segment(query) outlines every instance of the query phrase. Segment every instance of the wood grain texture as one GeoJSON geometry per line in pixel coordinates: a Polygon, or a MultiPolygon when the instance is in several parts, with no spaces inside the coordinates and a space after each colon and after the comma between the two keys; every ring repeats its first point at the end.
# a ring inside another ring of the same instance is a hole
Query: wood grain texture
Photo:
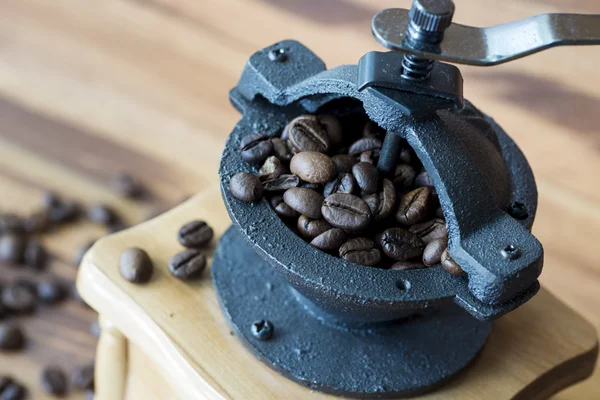
{"type": "MultiPolygon", "coordinates": [[[[218,187],[213,187],[160,217],[115,235],[99,240],[86,256],[77,279],[80,292],[102,315],[110,319],[157,367],[157,373],[169,382],[173,395],[183,399],[209,399],[224,398],[241,399],[334,398],[327,395],[304,388],[281,376],[256,360],[231,333],[218,305],[215,292],[207,270],[204,280],[190,284],[171,277],[167,266],[168,258],[182,249],[176,238],[176,233],[182,224],[194,218],[210,219],[217,238],[230,226],[218,187]],[[156,269],[151,280],[147,285],[136,285],[122,279],[116,266],[121,252],[132,245],[147,249],[156,269]]],[[[425,399],[481,399],[488,396],[494,399],[542,399],[589,375],[596,359],[598,344],[594,327],[569,309],[546,290],[542,290],[533,300],[514,312],[495,322],[489,341],[473,364],[455,379],[435,392],[421,397],[425,399]]],[[[105,371],[96,371],[104,376],[112,376],[113,370],[107,363],[105,371]]],[[[101,387],[96,389],[100,400],[110,400],[101,387]]],[[[212,250],[209,254],[209,264],[212,258],[212,250]]]]}
{"type": "MultiPolygon", "coordinates": [[[[0,0],[0,211],[26,212],[37,207],[39,195],[45,188],[63,192],[87,204],[100,201],[113,205],[134,224],[158,209],[169,207],[187,194],[199,192],[217,183],[217,167],[225,138],[239,117],[227,100],[227,91],[235,84],[247,58],[258,49],[282,39],[295,38],[306,44],[331,66],[355,62],[364,52],[379,48],[369,33],[370,16],[379,8],[409,6],[410,0],[305,0],[106,0],[98,3],[79,0],[0,0]],[[127,170],[150,186],[157,202],[142,205],[121,199],[108,188],[109,177],[117,170],[127,170]]],[[[538,183],[540,202],[534,230],[546,250],[543,284],[600,329],[600,267],[593,255],[600,235],[600,130],[599,126],[600,52],[597,48],[553,49],[527,59],[489,69],[464,68],[465,96],[498,121],[521,147],[533,167],[538,183]]],[[[16,375],[36,387],[38,371],[43,362],[59,357],[72,341],[82,362],[92,357],[93,339],[78,340],[94,315],[74,303],[40,313],[49,321],[35,338],[33,350],[13,358],[0,357],[0,371],[16,371],[16,375]]],[[[595,0],[461,0],[457,5],[456,22],[484,26],[546,12],[577,12],[600,13],[600,4],[595,0]]],[[[64,278],[75,275],[68,263],[78,246],[105,233],[91,224],[82,224],[42,238],[60,260],[49,272],[64,278]]],[[[600,370],[591,379],[556,396],[561,399],[600,399],[600,370]]],[[[26,320],[26,329],[37,329],[38,319],[26,320]]],[[[22,273],[2,268],[0,273],[7,277],[22,273]]]]}

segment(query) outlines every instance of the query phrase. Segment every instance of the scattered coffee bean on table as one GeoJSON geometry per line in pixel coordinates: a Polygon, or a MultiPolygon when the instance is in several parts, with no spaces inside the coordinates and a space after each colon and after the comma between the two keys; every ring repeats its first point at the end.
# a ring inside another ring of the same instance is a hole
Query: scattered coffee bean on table
{"type": "Polygon", "coordinates": [[[24,386],[14,381],[10,381],[4,389],[0,394],[0,400],[24,400],[27,396],[27,391],[24,386]]]}
{"type": "Polygon", "coordinates": [[[179,241],[184,247],[191,248],[200,248],[206,246],[213,239],[213,229],[204,221],[196,220],[187,223],[179,229],[177,237],[179,241]]]}
{"type": "Polygon", "coordinates": [[[50,366],[43,369],[41,376],[41,385],[45,392],[54,396],[61,397],[66,395],[68,387],[67,377],[64,371],[60,368],[56,366],[50,366]]]}
{"type": "Polygon", "coordinates": [[[0,395],[4,389],[11,383],[12,383],[12,379],[10,377],[6,376],[0,376],[0,395]]]}
{"type": "Polygon", "coordinates": [[[114,223],[118,218],[116,213],[113,208],[107,205],[103,204],[96,204],[91,206],[87,210],[87,217],[90,221],[107,226],[114,223]]]}
{"type": "Polygon", "coordinates": [[[126,198],[137,199],[143,196],[146,192],[146,191],[142,184],[135,179],[130,175],[125,173],[121,173],[114,178],[112,182],[113,189],[122,196],[126,198]]]}
{"type": "Polygon", "coordinates": [[[122,276],[127,280],[133,283],[145,283],[149,281],[153,272],[153,265],[152,261],[144,249],[132,247],[125,250],[121,255],[119,261],[119,269],[122,276]]]}
{"type": "Polygon", "coordinates": [[[0,261],[16,264],[21,264],[24,258],[24,254],[26,243],[25,237],[20,234],[11,233],[7,233],[0,236],[0,261]]]}
{"type": "Polygon", "coordinates": [[[73,387],[79,390],[94,390],[94,364],[89,364],[76,368],[73,374],[72,380],[73,382],[73,387]]]}
{"type": "Polygon", "coordinates": [[[19,326],[15,324],[11,323],[0,323],[0,351],[15,351],[20,350],[24,347],[25,343],[25,336],[23,332],[19,326]]]}
{"type": "Polygon", "coordinates": [[[39,300],[43,303],[51,305],[56,304],[63,300],[66,296],[66,290],[64,286],[60,283],[56,281],[50,279],[46,279],[41,281],[37,284],[37,295],[39,300]]]}
{"type": "Polygon", "coordinates": [[[35,284],[32,283],[32,287],[24,283],[11,283],[2,289],[0,299],[3,305],[13,312],[20,314],[27,314],[33,312],[37,305],[37,295],[35,291],[35,284]]]}
{"type": "Polygon", "coordinates": [[[168,268],[172,275],[181,280],[191,280],[200,277],[206,266],[206,256],[198,250],[194,249],[188,249],[174,255],[169,261],[168,268]]]}
{"type": "Polygon", "coordinates": [[[47,263],[48,258],[48,254],[46,250],[38,240],[34,239],[30,239],[27,243],[24,253],[24,260],[26,265],[37,270],[41,270],[45,268],[47,263]]]}

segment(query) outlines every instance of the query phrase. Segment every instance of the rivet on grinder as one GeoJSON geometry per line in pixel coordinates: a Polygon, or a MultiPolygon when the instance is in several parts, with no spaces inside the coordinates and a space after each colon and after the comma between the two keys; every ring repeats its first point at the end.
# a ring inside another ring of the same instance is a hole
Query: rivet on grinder
{"type": "Polygon", "coordinates": [[[251,331],[253,336],[259,340],[264,341],[270,340],[274,332],[274,326],[272,322],[268,320],[260,320],[253,323],[251,327],[251,331]]]}
{"type": "Polygon", "coordinates": [[[507,211],[512,217],[518,220],[523,220],[527,218],[529,214],[528,215],[528,210],[526,205],[523,203],[516,201],[512,203],[511,203],[507,211]]]}
{"type": "Polygon", "coordinates": [[[501,251],[501,255],[506,259],[513,260],[519,258],[521,254],[521,251],[513,245],[508,245],[503,249],[501,251]]]}
{"type": "Polygon", "coordinates": [[[278,62],[285,62],[287,59],[287,55],[285,49],[281,48],[276,48],[278,49],[273,49],[269,51],[268,56],[271,61],[278,62]]]}

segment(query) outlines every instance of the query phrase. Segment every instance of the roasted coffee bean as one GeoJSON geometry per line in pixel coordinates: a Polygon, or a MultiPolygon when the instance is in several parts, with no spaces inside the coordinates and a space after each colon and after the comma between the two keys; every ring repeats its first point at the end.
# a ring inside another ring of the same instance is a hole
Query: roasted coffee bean
{"type": "Polygon", "coordinates": [[[75,221],[81,214],[81,208],[79,204],[73,201],[63,203],[62,202],[48,209],[48,215],[51,222],[57,224],[61,224],[75,221]]]}
{"type": "Polygon", "coordinates": [[[20,327],[14,324],[4,323],[0,323],[0,351],[16,351],[20,350],[24,347],[25,343],[25,336],[23,332],[20,327]]]}
{"type": "Polygon", "coordinates": [[[314,190],[318,192],[322,192],[323,187],[321,184],[305,182],[301,181],[299,187],[304,188],[310,189],[314,190]]]}
{"type": "Polygon", "coordinates": [[[423,186],[430,187],[434,187],[434,185],[429,175],[426,171],[422,171],[422,172],[418,174],[415,178],[415,183],[414,181],[415,186],[421,187],[423,186]]]}
{"type": "Polygon", "coordinates": [[[282,174],[277,178],[273,180],[267,181],[264,182],[264,190],[269,192],[284,191],[299,186],[301,182],[300,178],[297,176],[289,174],[282,174]]]}
{"type": "Polygon", "coordinates": [[[324,218],[333,226],[348,230],[355,231],[361,230],[367,227],[372,218],[371,212],[368,205],[360,198],[351,194],[341,193],[334,193],[326,198],[323,203],[321,210],[324,218]]]}
{"type": "Polygon", "coordinates": [[[452,275],[459,276],[464,275],[464,271],[462,269],[451,257],[448,249],[445,249],[441,256],[441,265],[444,270],[452,275]]]}
{"type": "Polygon", "coordinates": [[[380,239],[380,244],[382,249],[387,256],[395,260],[404,261],[421,255],[424,248],[424,244],[418,236],[403,228],[390,228],[384,231],[380,239]]]}
{"type": "Polygon", "coordinates": [[[301,215],[298,220],[297,225],[298,230],[301,235],[308,239],[312,239],[326,231],[332,229],[331,225],[325,220],[314,220],[307,217],[303,215],[301,215]]]}
{"type": "Polygon", "coordinates": [[[379,158],[379,151],[375,150],[371,150],[373,151],[367,151],[360,154],[359,161],[361,162],[365,162],[371,164],[376,165],[379,158]]]}
{"type": "Polygon", "coordinates": [[[30,239],[27,244],[24,253],[24,260],[26,265],[33,268],[37,270],[41,270],[45,268],[48,260],[48,254],[46,250],[37,239],[30,239]]]}
{"type": "Polygon", "coordinates": [[[324,183],[332,179],[336,174],[336,168],[334,163],[331,158],[324,154],[316,152],[305,151],[297,154],[291,159],[290,165],[290,169],[292,173],[300,177],[304,181],[317,184],[324,183]]]}
{"type": "Polygon", "coordinates": [[[230,191],[235,198],[244,202],[254,202],[260,200],[263,195],[263,186],[258,177],[247,172],[240,172],[232,177],[230,181],[230,191]]]}
{"type": "Polygon", "coordinates": [[[119,260],[119,271],[124,278],[130,282],[137,283],[145,283],[149,281],[153,272],[153,265],[152,261],[144,249],[132,247],[123,251],[119,260]]]}
{"type": "Polygon", "coordinates": [[[358,238],[354,238],[347,241],[340,247],[339,252],[340,257],[350,262],[361,265],[370,266],[377,265],[381,260],[381,253],[372,240],[360,237],[358,238]]]}
{"type": "Polygon", "coordinates": [[[243,137],[240,144],[241,156],[246,162],[255,163],[264,161],[273,151],[273,144],[270,137],[268,135],[260,133],[254,133],[243,137]]]}
{"type": "Polygon", "coordinates": [[[343,173],[349,173],[352,171],[352,167],[359,161],[355,158],[347,154],[339,154],[332,157],[332,161],[335,163],[338,174],[343,173]]]}
{"type": "Polygon", "coordinates": [[[427,187],[420,187],[404,195],[400,200],[398,209],[396,213],[396,220],[403,225],[412,225],[424,221],[431,213],[431,200],[432,198],[430,189],[427,187]]]}
{"type": "Polygon", "coordinates": [[[358,140],[351,145],[348,151],[349,154],[353,156],[357,156],[365,152],[375,150],[380,150],[382,146],[382,142],[378,139],[370,137],[366,137],[368,138],[363,138],[358,140]]]}
{"type": "Polygon", "coordinates": [[[415,160],[416,158],[413,151],[411,148],[404,148],[400,153],[398,160],[400,163],[407,164],[411,164],[414,158],[415,160]]]}
{"type": "Polygon", "coordinates": [[[349,173],[342,173],[330,181],[325,184],[323,193],[325,197],[326,197],[334,193],[350,193],[348,194],[356,193],[360,190],[353,175],[349,173]]]}
{"type": "Polygon", "coordinates": [[[322,219],[321,208],[324,199],[322,195],[312,189],[300,188],[291,188],[284,193],[283,197],[286,204],[293,209],[301,214],[313,219],[322,219]]]}
{"type": "Polygon", "coordinates": [[[73,373],[72,377],[73,387],[79,390],[94,390],[94,364],[89,364],[76,368],[73,373]]]}
{"type": "Polygon", "coordinates": [[[121,173],[112,180],[112,186],[115,191],[122,196],[126,198],[137,199],[141,197],[146,194],[146,191],[142,184],[135,179],[130,175],[125,173],[121,173]]]}
{"type": "Polygon", "coordinates": [[[444,219],[438,218],[434,218],[434,219],[421,223],[414,225],[409,228],[410,231],[418,235],[422,239],[425,244],[427,244],[436,239],[448,237],[448,233],[446,224],[444,219]]]}
{"type": "Polygon", "coordinates": [[[169,261],[168,267],[171,274],[177,278],[186,281],[200,277],[206,266],[206,256],[198,250],[194,249],[188,249],[174,255],[169,261]]]}
{"type": "Polygon", "coordinates": [[[51,395],[59,397],[65,396],[67,392],[67,377],[64,371],[60,368],[56,366],[50,366],[43,369],[41,376],[41,385],[45,392],[51,395]]]}
{"type": "Polygon", "coordinates": [[[177,237],[181,245],[188,248],[199,248],[207,245],[213,239],[213,229],[204,221],[200,220],[196,220],[187,223],[180,228],[177,237]]]}
{"type": "Polygon", "coordinates": [[[265,161],[261,168],[259,169],[258,176],[261,181],[267,181],[272,180],[277,178],[286,171],[286,169],[278,158],[274,156],[269,156],[265,161]]]}
{"type": "Polygon", "coordinates": [[[50,279],[46,279],[37,283],[37,296],[40,301],[46,304],[56,304],[63,300],[66,296],[66,290],[64,286],[60,283],[56,281],[50,279]]]}
{"type": "Polygon", "coordinates": [[[81,263],[83,259],[83,258],[89,249],[94,245],[95,241],[96,240],[91,240],[86,243],[79,248],[73,258],[73,264],[78,267],[81,263]]]}
{"type": "Polygon", "coordinates": [[[3,390],[11,383],[13,382],[12,378],[11,378],[7,376],[0,376],[0,394],[2,394],[3,390]]]}
{"type": "Polygon", "coordinates": [[[422,258],[423,262],[427,266],[432,266],[440,263],[442,254],[447,247],[448,246],[448,242],[447,238],[440,238],[432,241],[425,247],[422,258]]]}
{"type": "Polygon", "coordinates": [[[396,202],[396,192],[393,184],[389,179],[384,179],[383,184],[383,190],[379,193],[363,196],[363,199],[367,204],[375,221],[381,221],[391,215],[395,208],[396,202]]]}
{"type": "Polygon", "coordinates": [[[35,290],[35,284],[32,284],[33,288],[28,284],[22,282],[20,283],[13,283],[3,288],[1,295],[1,300],[5,307],[16,313],[24,314],[33,312],[35,310],[37,303],[37,296],[35,290]]]}
{"type": "Polygon", "coordinates": [[[385,131],[372,121],[367,121],[367,122],[364,126],[362,133],[363,138],[378,138],[383,136],[385,132],[385,131]]]}
{"type": "Polygon", "coordinates": [[[416,172],[413,167],[407,164],[398,164],[395,169],[392,177],[392,181],[396,187],[400,189],[405,188],[409,188],[413,187],[416,175],[416,172]]]}
{"type": "Polygon", "coordinates": [[[23,228],[26,234],[37,234],[42,233],[48,230],[51,226],[49,216],[47,210],[41,210],[32,214],[23,220],[23,228]]]}
{"type": "Polygon", "coordinates": [[[333,228],[324,232],[317,236],[312,240],[310,244],[314,247],[320,250],[325,251],[337,251],[342,244],[346,241],[347,235],[343,229],[337,228],[333,228]]]}
{"type": "Polygon", "coordinates": [[[41,202],[43,207],[47,209],[58,207],[61,203],[62,205],[62,200],[57,194],[53,192],[47,191],[42,194],[41,202]]]}
{"type": "Polygon", "coordinates": [[[24,386],[16,382],[10,382],[0,394],[0,400],[24,400],[27,395],[27,391],[24,386]]]}
{"type": "Polygon", "coordinates": [[[285,218],[291,218],[298,217],[300,214],[287,205],[283,200],[283,196],[276,196],[269,200],[271,206],[280,217],[285,218]]]}
{"type": "Polygon", "coordinates": [[[0,214],[0,234],[19,234],[23,233],[24,229],[23,224],[23,220],[19,216],[12,214],[0,214]]]}
{"type": "Polygon", "coordinates": [[[325,130],[330,142],[331,146],[336,146],[341,143],[343,136],[342,125],[340,120],[336,116],[330,115],[319,115],[318,119],[320,123],[325,130]]]}
{"type": "Polygon", "coordinates": [[[406,270],[424,268],[426,267],[423,263],[419,262],[407,261],[396,261],[390,268],[390,270],[406,270]]]}
{"type": "Polygon", "coordinates": [[[283,160],[287,161],[291,159],[292,156],[288,149],[286,144],[282,139],[278,138],[272,138],[271,140],[273,144],[273,153],[279,160],[283,160]]]}
{"type": "Polygon", "coordinates": [[[26,245],[25,239],[22,235],[10,233],[0,236],[0,261],[16,264],[18,264],[22,262],[24,258],[24,253],[26,245]]]}
{"type": "Polygon", "coordinates": [[[330,145],[330,140],[324,128],[320,123],[317,117],[313,115],[302,115],[292,120],[285,128],[282,137],[287,137],[289,147],[295,152],[302,152],[306,151],[326,153],[329,149],[330,145]]]}
{"type": "Polygon", "coordinates": [[[352,167],[352,173],[359,187],[363,193],[367,194],[371,194],[375,193],[378,189],[379,185],[379,179],[380,173],[374,165],[364,162],[360,162],[352,167]]]}
{"type": "Polygon", "coordinates": [[[112,223],[117,220],[117,215],[115,211],[110,206],[103,204],[96,204],[91,206],[87,210],[87,217],[90,221],[95,223],[104,225],[108,225],[112,223]]]}

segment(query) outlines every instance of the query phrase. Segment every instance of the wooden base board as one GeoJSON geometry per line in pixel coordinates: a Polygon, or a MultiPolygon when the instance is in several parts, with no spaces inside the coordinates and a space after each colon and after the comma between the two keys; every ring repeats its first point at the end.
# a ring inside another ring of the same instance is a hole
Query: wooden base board
{"type": "MultiPolygon", "coordinates": [[[[214,227],[216,239],[228,228],[229,220],[217,187],[213,187],[166,214],[131,229],[102,239],[88,253],[81,267],[78,279],[78,288],[85,300],[124,334],[133,346],[147,356],[153,364],[130,358],[128,370],[132,378],[126,391],[128,400],[136,398],[132,391],[137,390],[147,393],[163,393],[165,380],[170,382],[170,396],[182,399],[215,399],[219,398],[248,399],[307,398],[316,399],[333,397],[300,386],[279,375],[255,359],[231,333],[220,311],[208,271],[200,282],[186,283],[171,277],[166,267],[169,257],[182,249],[175,238],[179,227],[192,219],[205,219],[214,227]],[[135,245],[147,250],[154,263],[155,271],[152,279],[147,285],[135,285],[123,280],[118,271],[117,262],[122,250],[135,245]],[[136,376],[145,376],[145,385],[135,386],[136,376]],[[161,374],[162,379],[149,378],[161,374]]],[[[534,299],[517,310],[495,322],[492,334],[481,355],[470,368],[442,388],[420,398],[429,399],[531,399],[544,398],[590,375],[596,359],[598,347],[595,329],[591,325],[543,288],[534,299]]],[[[97,395],[104,400],[103,375],[107,372],[97,368],[97,395]]]]}

